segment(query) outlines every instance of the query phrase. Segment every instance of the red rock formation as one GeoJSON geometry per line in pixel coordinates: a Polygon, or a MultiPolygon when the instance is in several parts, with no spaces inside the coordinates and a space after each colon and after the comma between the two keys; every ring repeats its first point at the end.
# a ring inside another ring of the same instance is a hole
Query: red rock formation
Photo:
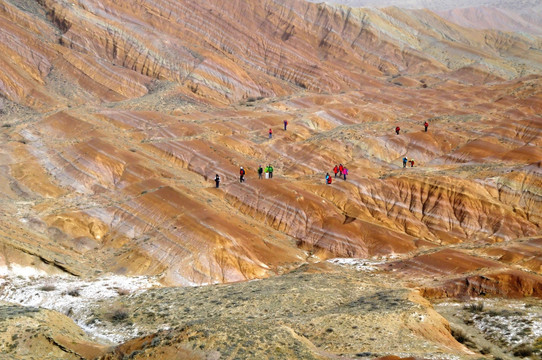
{"type": "Polygon", "coordinates": [[[536,276],[518,271],[511,270],[503,272],[493,273],[482,275],[477,275],[469,276],[448,281],[441,286],[423,289],[422,295],[428,298],[457,297],[467,297],[496,296],[512,298],[527,297],[542,297],[542,284],[540,280],[540,276],[536,276]]]}
{"type": "MultiPolygon", "coordinates": [[[[392,267],[413,275],[453,272],[457,276],[487,268],[505,273],[517,264],[538,272],[538,259],[517,258],[525,245],[512,246],[518,239],[540,237],[542,126],[539,109],[542,105],[540,41],[525,36],[461,28],[426,10],[353,9],[293,0],[283,1],[131,2],[114,0],[71,3],[54,0],[19,5],[9,1],[0,6],[0,62],[6,70],[0,74],[0,93],[3,98],[0,161],[2,222],[0,230],[11,250],[41,258],[68,271],[82,275],[103,271],[133,274],[163,274],[165,284],[195,284],[241,280],[271,276],[315,257],[322,259],[337,256],[364,257],[402,254],[413,259],[392,267]],[[478,256],[459,250],[451,257],[461,265],[451,265],[444,250],[414,257],[435,247],[461,243],[479,247],[505,240],[510,246],[480,250],[478,256]],[[348,181],[337,179],[328,187],[322,177],[338,162],[349,166],[348,181]],[[257,180],[256,169],[271,163],[275,168],[274,180],[257,180]],[[416,160],[414,168],[402,169],[401,160],[405,155],[416,160]],[[238,167],[247,169],[247,183],[238,183],[238,167]],[[214,189],[212,180],[217,173],[223,177],[220,189],[214,189]],[[392,131],[398,124],[403,129],[399,137],[392,131]],[[281,130],[284,119],[289,121],[288,131],[281,130]],[[268,128],[274,128],[273,139],[267,139],[268,128]],[[430,123],[428,132],[422,131],[425,120],[430,123]]],[[[470,285],[451,292],[477,292],[470,285]]]]}

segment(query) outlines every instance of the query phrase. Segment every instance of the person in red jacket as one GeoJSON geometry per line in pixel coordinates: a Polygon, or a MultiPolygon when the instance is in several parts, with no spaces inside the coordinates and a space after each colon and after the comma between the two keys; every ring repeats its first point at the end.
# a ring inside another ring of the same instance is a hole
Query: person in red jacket
{"type": "Polygon", "coordinates": [[[245,181],[244,177],[246,172],[245,171],[243,167],[240,167],[240,181],[241,183],[245,181]]]}
{"type": "Polygon", "coordinates": [[[395,129],[397,135],[399,135],[400,129],[400,128],[398,125],[395,129]]]}
{"type": "Polygon", "coordinates": [[[429,125],[427,121],[426,120],[424,124],[425,130],[425,132],[427,132],[428,126],[429,125]]]}
{"type": "Polygon", "coordinates": [[[272,137],[272,130],[270,127],[269,132],[269,139],[273,138],[272,137]]]}
{"type": "Polygon", "coordinates": [[[335,167],[333,169],[334,175],[335,173],[335,177],[336,179],[339,170],[337,165],[335,165],[335,167]]]}
{"type": "Polygon", "coordinates": [[[339,177],[343,174],[343,170],[344,168],[342,164],[340,164],[339,167],[339,177]]]}

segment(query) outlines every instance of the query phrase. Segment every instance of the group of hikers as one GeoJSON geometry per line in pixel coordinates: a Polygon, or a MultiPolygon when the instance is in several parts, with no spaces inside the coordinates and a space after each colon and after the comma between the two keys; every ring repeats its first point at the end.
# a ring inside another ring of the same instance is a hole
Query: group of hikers
{"type": "MultiPolygon", "coordinates": [[[[424,128],[425,132],[427,132],[429,124],[426,120],[424,123],[424,128]]],[[[400,130],[401,130],[399,126],[396,126],[395,131],[398,136],[400,134],[400,130]]]]}
{"type": "MultiPolygon", "coordinates": [[[[266,179],[270,179],[273,177],[273,173],[274,169],[272,165],[270,164],[264,168],[260,165],[257,170],[259,179],[263,179],[263,174],[265,171],[265,177],[266,179]]],[[[245,169],[241,166],[239,171],[240,177],[239,179],[240,183],[246,182],[245,181],[245,177],[246,173],[245,169]]],[[[220,181],[221,181],[220,177],[217,173],[214,180],[217,188],[219,188],[220,181]]]]}
{"type": "MultiPolygon", "coordinates": [[[[273,176],[273,172],[274,170],[271,164],[267,165],[264,169],[260,164],[257,171],[259,179],[263,179],[263,174],[265,171],[265,178],[270,180],[273,176]]],[[[348,170],[345,165],[344,167],[341,163],[338,167],[336,164],[333,170],[336,179],[337,175],[342,176],[345,181],[348,174],[348,170]]],[[[245,178],[246,172],[244,168],[240,166],[240,183],[245,182],[245,178]]],[[[220,177],[217,173],[214,180],[216,188],[219,188],[220,182],[221,181],[220,177]]],[[[332,184],[332,177],[327,172],[325,178],[327,184],[332,184]]]]}
{"type": "MultiPolygon", "coordinates": [[[[415,163],[414,159],[409,159],[406,157],[405,157],[402,159],[403,163],[403,168],[406,168],[407,166],[414,167],[414,163],[415,163]]],[[[424,131],[427,132],[429,124],[426,120],[424,123],[424,131]]],[[[397,135],[399,135],[400,131],[400,127],[398,125],[395,129],[397,135]]]]}
{"type": "MultiPolygon", "coordinates": [[[[259,179],[263,179],[263,174],[265,171],[265,178],[270,180],[273,176],[273,170],[274,170],[271,164],[267,165],[264,169],[260,164],[257,171],[259,179]]],[[[241,183],[245,182],[245,178],[246,172],[243,167],[240,167],[240,183],[241,183]]],[[[218,174],[216,174],[215,179],[216,188],[219,188],[220,180],[220,178],[218,174]]],[[[284,130],[287,130],[288,121],[284,119],[283,123],[284,127],[284,130]]],[[[272,137],[273,132],[272,128],[269,128],[269,139],[273,138],[272,137]]]]}
{"type": "Polygon", "coordinates": [[[273,172],[274,170],[271,164],[270,164],[264,169],[260,164],[257,171],[259,179],[262,179],[263,173],[265,170],[266,178],[270,178],[269,179],[273,177],[273,172]]]}
{"type": "MultiPolygon", "coordinates": [[[[340,166],[335,165],[335,166],[333,169],[334,174],[336,179],[338,174],[340,178],[342,176],[345,181],[348,174],[348,169],[342,164],[338,165],[340,166]]],[[[326,184],[330,184],[332,183],[332,179],[328,172],[325,177],[326,184]]]]}
{"type": "MultiPolygon", "coordinates": [[[[265,171],[265,178],[269,179],[273,177],[273,168],[270,164],[264,168],[260,165],[257,170],[259,179],[263,179],[263,174],[265,171]]],[[[348,174],[348,169],[340,163],[338,167],[336,164],[333,170],[336,179],[337,175],[342,176],[345,181],[348,174]]],[[[410,167],[414,167],[415,159],[409,159],[405,157],[401,160],[403,160],[403,168],[407,168],[407,163],[410,167]]],[[[240,183],[245,182],[245,178],[246,172],[243,167],[240,167],[240,183]]],[[[325,180],[326,184],[332,184],[332,177],[326,172],[325,180]]],[[[215,177],[216,188],[218,188],[221,180],[217,173],[215,177]]],[[[425,132],[427,132],[429,124],[426,120],[424,123],[424,128],[425,132]]],[[[283,121],[284,130],[287,131],[288,120],[283,121]]],[[[397,135],[399,135],[401,130],[399,126],[396,126],[395,130],[397,135]]],[[[269,128],[269,139],[271,139],[273,133],[272,128],[269,128]]]]}
{"type": "Polygon", "coordinates": [[[403,168],[406,168],[407,166],[407,162],[409,166],[410,164],[410,167],[414,167],[414,163],[415,163],[414,159],[410,159],[410,160],[406,157],[405,157],[401,160],[403,160],[403,168]]]}

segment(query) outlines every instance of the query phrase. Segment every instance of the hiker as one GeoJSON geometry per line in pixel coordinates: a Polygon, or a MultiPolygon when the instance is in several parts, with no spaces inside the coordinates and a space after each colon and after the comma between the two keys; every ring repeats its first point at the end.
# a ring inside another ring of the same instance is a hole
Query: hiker
{"type": "Polygon", "coordinates": [[[288,121],[286,120],[283,121],[284,127],[285,132],[287,129],[288,121]]]}
{"type": "Polygon", "coordinates": [[[427,121],[426,120],[424,124],[425,130],[425,132],[427,132],[428,126],[429,125],[427,121]]]}
{"type": "Polygon", "coordinates": [[[241,183],[245,181],[244,177],[246,172],[245,171],[243,167],[240,167],[240,183],[241,183]]]}
{"type": "Polygon", "coordinates": [[[258,173],[259,179],[262,179],[263,169],[261,165],[259,165],[258,169],[258,173]]]}
{"type": "Polygon", "coordinates": [[[344,181],[345,179],[346,181],[346,177],[348,174],[348,170],[345,166],[342,171],[344,181]]]}
{"type": "Polygon", "coordinates": [[[334,175],[335,173],[335,179],[337,176],[337,174],[339,170],[337,165],[335,165],[335,167],[333,169],[334,175]]]}
{"type": "Polygon", "coordinates": [[[326,183],[329,184],[333,183],[332,182],[332,179],[329,174],[330,173],[326,173],[325,180],[326,178],[326,183]]]}
{"type": "Polygon", "coordinates": [[[219,188],[220,178],[218,174],[217,173],[214,180],[216,184],[216,188],[219,188]]]}
{"type": "Polygon", "coordinates": [[[270,127],[269,132],[269,139],[273,138],[272,137],[272,130],[270,127]]]}
{"type": "Polygon", "coordinates": [[[399,135],[400,129],[400,128],[398,125],[395,129],[397,135],[399,135]]]}
{"type": "Polygon", "coordinates": [[[269,178],[272,178],[273,176],[273,168],[270,163],[268,167],[269,171],[269,178]]]}
{"type": "Polygon", "coordinates": [[[407,162],[408,162],[408,158],[406,157],[405,157],[402,159],[403,163],[403,168],[406,168],[407,162]]]}
{"type": "Polygon", "coordinates": [[[343,172],[343,168],[344,169],[342,164],[340,164],[339,167],[339,178],[342,174],[343,172]]]}
{"type": "Polygon", "coordinates": [[[414,165],[414,159],[411,159],[410,162],[411,167],[415,166],[414,165]]]}

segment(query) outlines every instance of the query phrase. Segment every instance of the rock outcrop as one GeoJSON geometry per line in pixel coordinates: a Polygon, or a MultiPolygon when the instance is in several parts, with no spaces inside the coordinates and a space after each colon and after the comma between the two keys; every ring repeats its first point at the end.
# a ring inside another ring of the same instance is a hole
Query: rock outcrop
{"type": "Polygon", "coordinates": [[[316,359],[350,358],[363,356],[376,357],[399,353],[414,356],[442,353],[468,358],[472,353],[450,335],[448,322],[435,312],[429,303],[414,292],[403,289],[388,289],[376,278],[363,279],[344,269],[337,273],[331,269],[307,269],[301,271],[256,282],[249,282],[213,287],[161,289],[96,307],[93,311],[104,324],[115,321],[108,318],[112,307],[129,314],[127,318],[114,324],[119,328],[135,326],[145,332],[158,326],[167,328],[152,334],[137,338],[119,346],[101,359],[121,359],[125,356],[141,359],[151,356],[167,356],[176,352],[194,359],[233,357],[247,358],[316,359]],[[158,306],[157,299],[168,299],[158,306]]]}
{"type": "Polygon", "coordinates": [[[0,303],[0,326],[2,330],[0,337],[0,350],[2,354],[1,358],[24,359],[39,356],[44,359],[91,359],[102,355],[108,351],[108,347],[100,344],[88,336],[68,317],[53,311],[4,303],[0,303]]]}

